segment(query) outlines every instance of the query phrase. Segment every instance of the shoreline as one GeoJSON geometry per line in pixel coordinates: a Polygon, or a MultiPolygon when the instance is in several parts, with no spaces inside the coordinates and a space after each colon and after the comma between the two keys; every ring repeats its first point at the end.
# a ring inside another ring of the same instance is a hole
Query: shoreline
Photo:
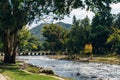
{"type": "Polygon", "coordinates": [[[120,65],[120,56],[103,56],[105,57],[101,56],[95,56],[91,58],[92,57],[82,57],[78,55],[56,55],[52,56],[47,56],[52,59],[65,60],[73,61],[78,62],[86,62],[99,63],[111,64],[112,66],[112,64],[119,65],[120,65]],[[76,58],[76,56],[77,56],[77,57],[76,58]]]}
{"type": "MultiPolygon", "coordinates": [[[[20,74],[27,74],[25,75],[30,74],[32,76],[38,76],[36,77],[40,76],[41,78],[41,76],[45,78],[48,78],[48,77],[51,78],[50,80],[53,78],[53,79],[58,80],[70,80],[68,78],[64,78],[59,76],[55,74],[47,73],[43,73],[39,71],[40,69],[40,68],[31,64],[28,64],[23,61],[17,61],[17,63],[15,64],[5,64],[1,62],[0,63],[1,64],[0,69],[0,79],[7,80],[15,79],[13,78],[20,80],[16,77],[11,75],[15,74],[13,73],[16,72],[18,73],[14,75],[20,76],[20,74]],[[31,72],[34,71],[35,71],[35,70],[39,72],[40,73],[31,72]],[[25,66],[23,70],[23,66],[24,66],[27,65],[25,70],[25,66]],[[28,67],[31,71],[28,71],[27,69],[28,67]],[[4,67],[4,70],[1,69],[4,67]],[[14,70],[9,69],[11,68],[14,70]]],[[[44,79],[34,79],[37,80],[44,80],[44,79]]],[[[29,80],[28,78],[27,80],[29,80]]],[[[46,80],[48,79],[45,79],[46,80]]]]}
{"type": "Polygon", "coordinates": [[[21,68],[22,67],[26,65],[28,66],[24,69],[20,69],[23,71],[27,73],[34,74],[43,75],[44,76],[48,76],[61,80],[68,80],[70,79],[59,76],[55,74],[54,75],[54,72],[50,69],[42,68],[43,67],[38,67],[34,65],[29,63],[29,64],[24,62],[23,60],[20,64],[21,68]],[[38,68],[39,70],[39,73],[37,73],[27,70],[28,69],[25,69],[29,67],[38,68]],[[44,71],[49,70],[51,71],[45,72],[40,72],[42,70],[46,70],[44,71]],[[51,74],[52,73],[48,73],[52,71],[53,73],[51,74]],[[22,64],[22,65],[21,66],[21,64],[22,64]]]}

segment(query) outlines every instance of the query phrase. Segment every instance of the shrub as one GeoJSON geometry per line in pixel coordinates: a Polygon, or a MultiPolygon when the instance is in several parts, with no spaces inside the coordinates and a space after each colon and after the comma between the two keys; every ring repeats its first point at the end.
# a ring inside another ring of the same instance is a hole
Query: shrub
{"type": "Polygon", "coordinates": [[[50,69],[44,69],[40,72],[43,73],[50,74],[54,74],[54,72],[50,69]]]}

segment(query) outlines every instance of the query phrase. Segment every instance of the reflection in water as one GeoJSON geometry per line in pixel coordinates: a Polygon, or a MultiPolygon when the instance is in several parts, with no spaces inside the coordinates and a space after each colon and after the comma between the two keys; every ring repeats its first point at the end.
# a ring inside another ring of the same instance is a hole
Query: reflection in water
{"type": "Polygon", "coordinates": [[[30,63],[39,67],[47,68],[51,68],[57,75],[68,78],[72,78],[76,80],[120,80],[120,65],[112,65],[100,63],[89,63],[83,62],[85,63],[80,62],[76,62],[72,61],[62,60],[50,59],[46,56],[18,56],[18,59],[23,60],[27,63],[30,63]]]}

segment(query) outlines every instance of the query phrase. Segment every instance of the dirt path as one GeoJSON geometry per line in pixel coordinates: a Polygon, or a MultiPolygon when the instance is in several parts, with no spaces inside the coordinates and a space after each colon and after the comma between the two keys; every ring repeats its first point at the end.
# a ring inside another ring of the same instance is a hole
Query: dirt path
{"type": "Polygon", "coordinates": [[[0,80],[8,80],[4,77],[6,76],[3,76],[1,73],[0,76],[0,80]]]}

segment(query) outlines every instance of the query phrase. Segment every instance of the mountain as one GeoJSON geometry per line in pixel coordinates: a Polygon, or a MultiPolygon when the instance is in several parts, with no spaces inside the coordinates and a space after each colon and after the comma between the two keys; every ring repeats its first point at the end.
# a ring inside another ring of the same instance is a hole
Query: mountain
{"type": "Polygon", "coordinates": [[[64,28],[69,29],[71,26],[71,24],[66,23],[62,22],[58,22],[55,24],[62,26],[64,28]]]}
{"type": "MultiPolygon", "coordinates": [[[[44,40],[44,38],[41,33],[40,33],[42,29],[45,24],[46,23],[41,23],[41,24],[31,29],[30,30],[31,33],[36,36],[42,41],[44,40]]],[[[61,26],[66,29],[69,29],[71,26],[71,24],[69,24],[62,22],[57,22],[56,24],[61,26]]]]}

